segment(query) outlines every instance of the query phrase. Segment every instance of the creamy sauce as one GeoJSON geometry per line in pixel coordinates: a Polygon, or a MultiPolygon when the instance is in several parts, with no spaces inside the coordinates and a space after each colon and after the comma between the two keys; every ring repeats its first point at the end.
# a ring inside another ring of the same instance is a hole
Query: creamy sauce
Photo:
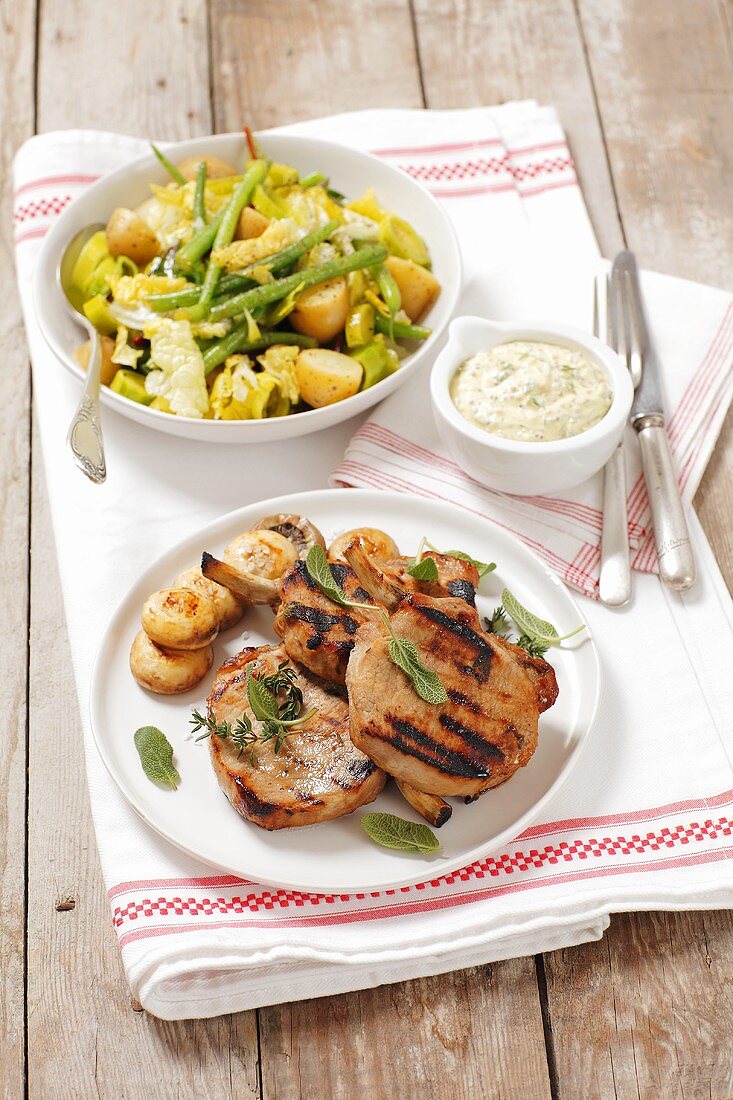
{"type": "Polygon", "coordinates": [[[605,416],[612,402],[613,394],[602,372],[582,351],[540,342],[513,341],[476,353],[461,365],[451,381],[450,392],[456,408],[472,424],[494,435],[513,440],[533,442],[549,442],[577,435],[589,429],[605,416]]]}

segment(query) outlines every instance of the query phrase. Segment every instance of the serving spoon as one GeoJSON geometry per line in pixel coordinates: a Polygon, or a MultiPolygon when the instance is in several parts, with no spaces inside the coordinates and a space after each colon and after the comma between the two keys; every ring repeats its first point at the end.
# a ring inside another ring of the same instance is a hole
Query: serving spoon
{"type": "Polygon", "coordinates": [[[93,483],[102,484],[106,478],[106,466],[102,434],[99,397],[101,380],[102,350],[98,332],[83,312],[83,300],[72,284],[71,278],[74,267],[82,249],[92,235],[105,227],[99,222],[86,227],[78,232],[68,244],[60,259],[57,274],[58,283],[63,293],[66,305],[75,322],[85,329],[89,338],[90,346],[85,384],[81,400],[68,431],[67,441],[77,466],[93,483]]]}

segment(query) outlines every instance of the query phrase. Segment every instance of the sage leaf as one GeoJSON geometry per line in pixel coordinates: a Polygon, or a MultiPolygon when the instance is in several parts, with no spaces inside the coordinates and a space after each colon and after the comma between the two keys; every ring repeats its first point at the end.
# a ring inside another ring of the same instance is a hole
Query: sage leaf
{"type": "Polygon", "coordinates": [[[417,852],[425,854],[432,854],[442,849],[439,840],[427,825],[413,822],[388,813],[373,812],[362,815],[360,822],[368,836],[380,846],[406,852],[417,852]]]}
{"type": "Polygon", "coordinates": [[[263,722],[279,722],[279,705],[275,696],[261,680],[253,675],[250,664],[247,673],[247,691],[249,703],[256,718],[263,722]]]}
{"type": "Polygon", "coordinates": [[[172,762],[173,748],[165,736],[159,728],[152,726],[145,726],[138,729],[134,735],[134,743],[139,755],[143,770],[148,779],[163,786],[168,786],[175,790],[180,780],[179,774],[172,762]]]}
{"type": "Polygon", "coordinates": [[[305,560],[307,570],[311,578],[325,595],[337,604],[346,607],[350,606],[350,602],[334,577],[325,552],[321,546],[315,544],[309,551],[305,560]]]}
{"type": "Polygon", "coordinates": [[[393,634],[388,643],[388,653],[394,664],[398,667],[408,676],[416,693],[425,701],[434,705],[439,705],[447,701],[448,696],[444,686],[436,672],[425,667],[421,662],[418,648],[413,641],[393,634]]]}
{"type": "Polygon", "coordinates": [[[537,642],[544,643],[548,646],[553,646],[577,634],[586,628],[583,624],[567,634],[560,636],[554,626],[549,621],[543,620],[523,606],[519,601],[508,589],[504,589],[502,596],[502,603],[506,612],[512,618],[523,634],[537,642]]]}
{"type": "Polygon", "coordinates": [[[459,550],[447,550],[444,555],[467,561],[473,564],[476,568],[480,578],[495,570],[496,566],[496,562],[486,563],[478,560],[467,553],[459,550]]]}
{"type": "Polygon", "coordinates": [[[407,568],[407,573],[416,579],[423,581],[434,581],[438,579],[438,571],[436,563],[433,558],[426,557],[418,561],[416,560],[411,566],[407,568]]]}

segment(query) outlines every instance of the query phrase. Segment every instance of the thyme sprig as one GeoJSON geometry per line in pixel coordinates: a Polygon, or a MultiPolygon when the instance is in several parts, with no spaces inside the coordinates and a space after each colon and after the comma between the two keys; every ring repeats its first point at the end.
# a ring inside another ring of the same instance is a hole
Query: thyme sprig
{"type": "Polygon", "coordinates": [[[274,740],[274,752],[279,753],[285,738],[294,732],[316,713],[314,708],[303,714],[303,693],[296,683],[297,672],[286,660],[280,663],[276,671],[266,676],[255,676],[250,664],[247,671],[247,690],[248,700],[254,716],[260,724],[260,729],[255,729],[249,716],[245,711],[235,722],[224,720],[218,722],[210,706],[204,714],[197,710],[193,711],[191,719],[192,733],[203,731],[195,740],[203,740],[213,734],[225,740],[231,740],[241,757],[245,749],[274,740]]]}

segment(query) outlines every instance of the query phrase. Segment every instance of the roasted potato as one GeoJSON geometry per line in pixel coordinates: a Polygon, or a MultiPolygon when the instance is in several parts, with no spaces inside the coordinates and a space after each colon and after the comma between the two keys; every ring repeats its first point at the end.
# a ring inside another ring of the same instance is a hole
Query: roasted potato
{"type": "Polygon", "coordinates": [[[326,554],[331,562],[346,562],[343,552],[354,540],[358,539],[368,554],[374,561],[381,562],[389,561],[399,557],[399,550],[395,542],[388,534],[381,530],[372,528],[360,528],[350,530],[336,537],[331,543],[326,554]]]}
{"type": "Polygon", "coordinates": [[[199,566],[193,566],[178,576],[173,582],[172,587],[176,589],[180,588],[189,589],[210,599],[216,609],[220,630],[225,630],[236,624],[241,618],[244,612],[244,603],[227,589],[213,581],[203,576],[199,566]]]}
{"type": "Polygon", "coordinates": [[[260,529],[246,532],[234,539],[226,548],[223,555],[223,560],[236,569],[269,580],[278,580],[298,558],[297,550],[289,539],[275,531],[260,529]]]}
{"type": "Polygon", "coordinates": [[[395,279],[400,291],[403,308],[413,322],[419,320],[436,300],[440,292],[440,283],[430,271],[411,260],[388,256],[384,264],[395,279]]]}
{"type": "MultiPolygon", "coordinates": [[[[102,354],[101,372],[100,376],[102,384],[109,386],[118,369],[118,364],[113,363],[111,358],[115,345],[115,340],[105,335],[100,335],[102,354]]],[[[88,368],[90,347],[90,341],[88,340],[74,351],[74,357],[79,365],[85,372],[88,368]]]]}
{"type": "Polygon", "coordinates": [[[297,332],[313,337],[321,343],[327,343],[344,329],[350,307],[350,301],[347,279],[342,276],[317,285],[303,292],[297,297],[295,308],[288,317],[297,332]]]}
{"type": "Polygon", "coordinates": [[[141,267],[153,260],[161,251],[161,245],[155,233],[139,214],[125,208],[117,208],[112,214],[106,226],[106,236],[109,252],[114,258],[124,255],[141,267]]]}
{"type": "Polygon", "coordinates": [[[357,393],[362,382],[363,368],[355,359],[341,353],[326,349],[316,348],[300,351],[295,366],[296,379],[303,401],[315,408],[320,408],[340,401],[357,393]]]}
{"type": "Polygon", "coordinates": [[[219,618],[214,603],[206,596],[187,588],[163,589],[152,595],[144,604],[141,620],[144,631],[155,644],[173,650],[196,650],[209,645],[217,636],[219,629],[219,618]]]}
{"type": "Polygon", "coordinates": [[[201,161],[206,162],[208,179],[222,178],[237,175],[237,169],[228,163],[213,155],[199,156],[194,155],[186,158],[179,163],[177,167],[186,180],[195,180],[201,161]]]}
{"type": "Polygon", "coordinates": [[[157,694],[169,695],[183,693],[195,687],[209,671],[213,663],[213,650],[210,645],[193,651],[169,651],[153,643],[144,630],[140,630],[133,641],[130,654],[130,670],[140,686],[157,694]]]}
{"type": "Polygon", "coordinates": [[[270,224],[270,220],[258,211],[252,207],[247,206],[242,211],[238,220],[235,235],[235,240],[243,240],[252,239],[260,236],[270,224]]]}

